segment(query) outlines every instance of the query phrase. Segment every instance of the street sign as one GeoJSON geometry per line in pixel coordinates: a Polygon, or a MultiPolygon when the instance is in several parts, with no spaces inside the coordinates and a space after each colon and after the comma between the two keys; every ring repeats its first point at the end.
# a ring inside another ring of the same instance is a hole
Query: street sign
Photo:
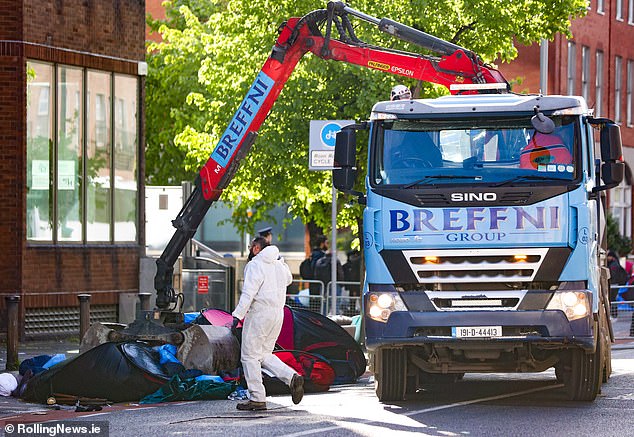
{"type": "Polygon", "coordinates": [[[197,288],[198,294],[207,294],[209,290],[209,276],[205,275],[201,275],[199,276],[198,277],[198,286],[197,288]]]}
{"type": "Polygon", "coordinates": [[[309,170],[332,170],[333,166],[336,135],[343,127],[354,123],[354,120],[310,120],[309,147],[309,170]]]}

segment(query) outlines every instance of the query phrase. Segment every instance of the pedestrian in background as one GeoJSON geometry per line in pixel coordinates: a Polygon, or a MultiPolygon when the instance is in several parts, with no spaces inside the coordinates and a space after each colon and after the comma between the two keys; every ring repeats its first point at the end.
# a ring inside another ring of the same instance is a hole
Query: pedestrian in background
{"type": "Polygon", "coordinates": [[[269,226],[261,229],[257,231],[259,236],[264,238],[268,244],[272,244],[272,227],[269,226]]]}
{"type": "Polygon", "coordinates": [[[615,251],[609,249],[607,257],[607,265],[610,271],[610,280],[609,299],[611,304],[610,307],[610,312],[611,316],[616,318],[618,315],[617,305],[613,303],[616,301],[618,293],[618,287],[613,287],[616,285],[625,285],[629,278],[629,276],[626,271],[621,265],[619,261],[619,258],[615,251]]]}
{"type": "Polygon", "coordinates": [[[293,404],[298,404],[304,395],[303,378],[272,353],[281,330],[283,321],[283,310],[286,298],[286,288],[293,281],[289,267],[280,256],[278,248],[267,243],[265,237],[256,237],[250,244],[249,262],[245,265],[243,289],[238,303],[232,314],[234,318],[233,327],[237,326],[238,322],[243,319],[241,354],[241,361],[249,394],[249,401],[237,405],[237,410],[266,410],[266,394],[262,379],[262,368],[290,386],[293,404]]]}
{"type": "MultiPolygon", "coordinates": [[[[303,279],[317,279],[315,272],[315,267],[318,261],[326,255],[328,248],[328,241],[326,236],[322,235],[318,235],[315,240],[315,244],[313,247],[310,258],[310,266],[311,272],[311,276],[303,279]]],[[[320,295],[322,290],[321,285],[317,283],[310,283],[309,285],[310,295],[320,295]]]]}

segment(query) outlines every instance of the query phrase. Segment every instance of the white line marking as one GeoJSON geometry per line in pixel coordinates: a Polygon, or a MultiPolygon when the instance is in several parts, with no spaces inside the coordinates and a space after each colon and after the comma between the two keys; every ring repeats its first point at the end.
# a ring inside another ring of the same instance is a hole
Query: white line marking
{"type": "Polygon", "coordinates": [[[522,391],[483,398],[460,402],[416,411],[412,411],[404,414],[406,416],[410,416],[423,413],[436,411],[455,407],[468,405],[472,404],[513,397],[531,393],[549,390],[563,387],[563,384],[554,384],[556,385],[535,388],[522,391]]]}
{"type": "MultiPolygon", "coordinates": [[[[411,416],[445,409],[468,405],[478,403],[507,398],[543,391],[555,389],[563,387],[563,384],[556,384],[547,386],[494,396],[459,402],[441,406],[412,411],[402,414],[404,416],[411,416]]],[[[313,429],[291,434],[285,434],[286,437],[296,437],[320,433],[340,429],[340,426],[329,426],[316,429],[313,429]]],[[[361,420],[360,423],[367,424],[380,423],[372,420],[361,420]]],[[[339,420],[335,422],[344,422],[339,420]]]]}

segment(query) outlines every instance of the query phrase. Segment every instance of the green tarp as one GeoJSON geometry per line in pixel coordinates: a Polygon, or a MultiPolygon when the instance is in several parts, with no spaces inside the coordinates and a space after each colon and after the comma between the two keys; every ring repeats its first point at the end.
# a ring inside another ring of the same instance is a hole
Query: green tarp
{"type": "Polygon", "coordinates": [[[155,392],[144,397],[140,402],[142,404],[147,404],[176,401],[191,400],[208,400],[227,399],[230,393],[236,389],[237,384],[229,382],[218,382],[210,380],[201,380],[197,381],[193,378],[189,379],[181,379],[178,375],[174,375],[169,381],[155,392]]]}

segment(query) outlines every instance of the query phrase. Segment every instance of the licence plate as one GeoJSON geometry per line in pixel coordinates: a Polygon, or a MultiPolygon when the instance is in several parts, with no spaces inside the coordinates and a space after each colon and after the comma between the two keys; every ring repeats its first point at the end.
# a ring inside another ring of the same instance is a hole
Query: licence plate
{"type": "Polygon", "coordinates": [[[502,326],[475,326],[473,327],[452,327],[452,336],[458,338],[479,338],[502,337],[502,326]]]}

